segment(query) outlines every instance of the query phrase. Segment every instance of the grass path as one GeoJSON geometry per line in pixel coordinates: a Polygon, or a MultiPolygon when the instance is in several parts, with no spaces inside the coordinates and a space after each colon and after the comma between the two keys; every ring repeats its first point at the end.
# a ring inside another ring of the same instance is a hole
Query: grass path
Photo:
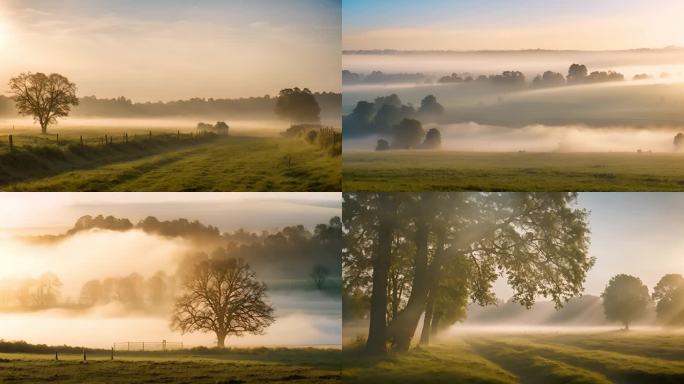
{"type": "Polygon", "coordinates": [[[67,172],[54,176],[27,182],[10,185],[7,190],[56,191],[281,191],[331,191],[340,189],[340,157],[330,157],[325,151],[296,140],[277,138],[232,137],[200,146],[156,155],[137,160],[121,162],[92,169],[67,172]]]}
{"type": "Polygon", "coordinates": [[[599,384],[684,383],[684,352],[680,343],[683,336],[666,334],[635,334],[625,335],[609,333],[595,334],[578,334],[474,335],[449,339],[425,348],[416,348],[405,354],[393,354],[385,358],[369,359],[356,351],[346,352],[343,362],[343,376],[349,383],[363,383],[386,382],[397,384],[402,383],[512,383],[535,384],[599,384]],[[593,347],[605,342],[604,348],[593,347]],[[675,351],[679,347],[678,358],[675,351]]]}

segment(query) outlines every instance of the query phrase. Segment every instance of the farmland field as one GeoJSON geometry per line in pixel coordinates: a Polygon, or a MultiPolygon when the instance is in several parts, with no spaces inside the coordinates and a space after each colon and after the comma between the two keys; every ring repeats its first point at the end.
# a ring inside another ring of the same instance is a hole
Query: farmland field
{"type": "Polygon", "coordinates": [[[275,349],[259,348],[252,350],[229,350],[225,352],[218,352],[209,350],[194,352],[118,353],[114,361],[111,362],[109,352],[89,353],[87,365],[82,363],[82,354],[60,354],[59,361],[54,361],[54,354],[28,354],[0,353],[0,383],[32,383],[45,382],[68,383],[182,383],[284,383],[288,382],[305,383],[340,383],[339,350],[295,349],[275,349]]]}
{"type": "Polygon", "coordinates": [[[474,190],[487,191],[676,191],[684,191],[684,156],[676,154],[654,153],[491,153],[441,151],[427,152],[410,151],[374,152],[351,151],[344,153],[343,160],[344,191],[419,191],[423,190],[444,191],[474,190]]]}
{"type": "Polygon", "coordinates": [[[538,333],[514,334],[476,334],[460,337],[452,336],[429,347],[417,348],[404,355],[391,355],[385,358],[357,358],[358,354],[346,351],[343,363],[343,380],[350,383],[370,383],[381,382],[404,383],[423,383],[428,378],[430,383],[587,383],[684,383],[684,335],[678,332],[674,334],[632,331],[624,332],[550,334],[538,333]]]}
{"type": "Polygon", "coordinates": [[[319,191],[340,190],[340,156],[330,156],[326,150],[297,139],[283,138],[273,134],[256,136],[192,136],[189,132],[167,131],[156,131],[150,136],[147,130],[132,131],[126,140],[123,131],[101,130],[94,128],[89,130],[73,130],[60,136],[58,144],[56,136],[16,135],[14,152],[9,150],[6,136],[2,139],[3,145],[0,149],[0,189],[19,191],[160,191],[281,191],[319,191]],[[111,144],[103,144],[106,131],[111,144]],[[84,144],[79,143],[83,135],[84,144]]]}

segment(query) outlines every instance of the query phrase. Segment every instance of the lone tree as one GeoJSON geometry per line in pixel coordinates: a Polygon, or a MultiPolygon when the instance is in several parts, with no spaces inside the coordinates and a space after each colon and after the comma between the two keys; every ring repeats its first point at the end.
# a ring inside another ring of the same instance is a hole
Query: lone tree
{"type": "Polygon", "coordinates": [[[440,131],[436,128],[432,128],[428,130],[428,131],[423,142],[422,147],[426,149],[439,149],[441,146],[441,135],[440,131]]]}
{"type": "Polygon", "coordinates": [[[313,266],[311,273],[310,271],[310,276],[313,280],[314,284],[318,290],[323,290],[326,281],[330,274],[330,270],[326,267],[318,264],[313,266]]]}
{"type": "Polygon", "coordinates": [[[626,330],[629,330],[629,323],[643,315],[650,300],[648,288],[642,282],[639,278],[630,275],[622,274],[612,277],[607,286],[602,294],[604,310],[607,319],[613,321],[619,321],[624,325],[626,330]]]}
{"type": "Polygon", "coordinates": [[[316,122],[320,121],[320,114],[321,110],[319,105],[315,98],[314,94],[307,88],[301,89],[296,87],[292,89],[284,89],[280,91],[276,104],[275,111],[277,115],[295,122],[316,122]]]}
{"type": "Polygon", "coordinates": [[[654,288],[652,298],[656,303],[656,310],[657,320],[664,325],[679,326],[684,325],[684,277],[679,274],[668,274],[663,276],[654,288]]]}
{"type": "Polygon", "coordinates": [[[260,334],[274,322],[273,308],[265,302],[267,288],[266,283],[255,281],[255,274],[243,260],[228,257],[225,250],[221,249],[213,252],[210,258],[205,258],[197,263],[185,277],[182,286],[184,294],[177,299],[172,317],[171,328],[185,333],[195,331],[216,333],[217,339],[217,347],[224,348],[225,338],[230,335],[241,336],[246,333],[260,334]]]}
{"type": "Polygon", "coordinates": [[[72,106],[78,105],[78,99],[76,95],[76,85],[63,76],[55,73],[48,75],[41,73],[34,73],[27,72],[13,78],[9,82],[10,92],[13,96],[19,113],[25,116],[32,116],[40,124],[42,133],[46,135],[48,126],[57,122],[57,118],[68,116],[72,106]]]}

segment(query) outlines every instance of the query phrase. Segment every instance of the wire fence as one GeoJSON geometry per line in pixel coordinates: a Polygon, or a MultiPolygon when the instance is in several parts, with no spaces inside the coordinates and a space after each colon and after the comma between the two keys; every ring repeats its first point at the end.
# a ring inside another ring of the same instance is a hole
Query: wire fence
{"type": "Polygon", "coordinates": [[[166,341],[158,342],[131,341],[129,342],[117,342],[113,343],[113,351],[132,351],[136,352],[155,351],[172,351],[185,349],[184,348],[183,342],[170,342],[166,341]]]}
{"type": "Polygon", "coordinates": [[[19,134],[0,134],[0,148],[12,150],[18,147],[33,145],[42,146],[64,146],[72,144],[76,144],[82,146],[91,146],[119,144],[160,138],[184,140],[204,138],[215,134],[208,132],[181,132],[180,130],[176,132],[169,132],[153,133],[151,130],[147,132],[139,132],[132,134],[125,132],[117,134],[103,134],[102,136],[64,135],[47,133],[39,135],[19,134]]]}

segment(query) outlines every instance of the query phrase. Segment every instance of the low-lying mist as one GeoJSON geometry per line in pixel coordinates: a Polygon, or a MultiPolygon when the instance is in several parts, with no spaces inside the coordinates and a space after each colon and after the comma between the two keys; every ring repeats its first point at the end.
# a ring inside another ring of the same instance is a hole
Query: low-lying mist
{"type": "MultiPolygon", "coordinates": [[[[442,149],[458,151],[507,152],[527,151],[532,152],[634,152],[638,151],[669,152],[674,151],[673,138],[682,129],[674,128],[660,128],[656,129],[621,127],[598,128],[580,125],[550,126],[540,124],[517,128],[471,123],[459,123],[455,124],[426,124],[424,129],[438,128],[442,136],[442,149]]],[[[344,138],[344,151],[365,150],[374,150],[378,139],[387,137],[379,135],[344,138]]]]}

